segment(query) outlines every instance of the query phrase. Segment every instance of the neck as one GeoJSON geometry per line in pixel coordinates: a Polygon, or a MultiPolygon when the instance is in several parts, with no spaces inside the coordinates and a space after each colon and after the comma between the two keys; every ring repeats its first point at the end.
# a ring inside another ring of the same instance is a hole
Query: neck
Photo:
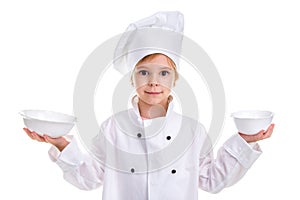
{"type": "Polygon", "coordinates": [[[138,104],[140,114],[143,119],[151,119],[159,117],[162,117],[166,115],[168,107],[168,99],[158,104],[152,105],[154,104],[148,104],[142,100],[140,98],[138,104]]]}

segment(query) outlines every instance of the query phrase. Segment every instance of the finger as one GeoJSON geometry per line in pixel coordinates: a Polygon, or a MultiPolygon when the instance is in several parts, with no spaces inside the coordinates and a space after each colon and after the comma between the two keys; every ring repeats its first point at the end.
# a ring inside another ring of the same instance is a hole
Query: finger
{"type": "Polygon", "coordinates": [[[31,134],[32,132],[27,128],[23,128],[23,129],[27,134],[31,134]]]}
{"type": "Polygon", "coordinates": [[[45,142],[45,139],[41,136],[35,132],[32,132],[32,134],[34,137],[34,139],[40,142],[45,142]]]}
{"type": "Polygon", "coordinates": [[[253,135],[254,137],[253,138],[253,142],[255,142],[261,140],[262,140],[263,136],[264,136],[265,130],[262,130],[257,133],[258,134],[253,135]]]}
{"type": "Polygon", "coordinates": [[[272,123],[268,128],[265,133],[266,134],[272,133],[273,129],[274,129],[274,125],[272,123]]]}
{"type": "Polygon", "coordinates": [[[44,134],[43,136],[45,140],[45,142],[52,144],[53,144],[52,137],[51,139],[48,135],[44,134]]]}
{"type": "Polygon", "coordinates": [[[259,131],[255,136],[254,134],[254,139],[252,140],[257,141],[262,140],[263,136],[264,136],[265,130],[263,130],[259,131]]]}
{"type": "Polygon", "coordinates": [[[271,137],[271,136],[273,132],[274,126],[276,125],[272,124],[268,127],[268,128],[266,132],[264,134],[264,139],[267,138],[271,137]]]}
{"type": "Polygon", "coordinates": [[[249,135],[241,133],[238,133],[248,142],[255,142],[261,139],[263,135],[264,131],[265,130],[262,130],[257,133],[253,135],[249,135]]]}
{"type": "Polygon", "coordinates": [[[58,142],[59,138],[52,138],[49,136],[45,134],[46,135],[43,135],[44,138],[46,142],[50,143],[51,144],[56,145],[58,142]]]}
{"type": "Polygon", "coordinates": [[[35,139],[34,136],[33,136],[31,131],[27,128],[23,128],[23,129],[26,133],[31,139],[35,139]]]}
{"type": "Polygon", "coordinates": [[[35,140],[39,141],[39,138],[36,132],[31,132],[31,134],[34,140],[35,140]]]}
{"type": "Polygon", "coordinates": [[[270,131],[274,129],[275,125],[276,124],[272,124],[268,127],[267,131],[270,131]]]}

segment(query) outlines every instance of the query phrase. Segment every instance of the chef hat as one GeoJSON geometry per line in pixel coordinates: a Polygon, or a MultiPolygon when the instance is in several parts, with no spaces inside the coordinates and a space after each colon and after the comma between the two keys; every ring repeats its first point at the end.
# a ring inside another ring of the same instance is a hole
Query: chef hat
{"type": "Polygon", "coordinates": [[[129,25],[125,32],[122,35],[115,49],[114,56],[114,66],[117,70],[123,74],[130,72],[141,59],[148,55],[156,53],[161,53],[169,57],[175,64],[178,69],[179,63],[179,58],[181,50],[183,34],[184,21],[183,14],[177,11],[172,11],[170,12],[159,12],[151,16],[138,21],[129,25]]]}

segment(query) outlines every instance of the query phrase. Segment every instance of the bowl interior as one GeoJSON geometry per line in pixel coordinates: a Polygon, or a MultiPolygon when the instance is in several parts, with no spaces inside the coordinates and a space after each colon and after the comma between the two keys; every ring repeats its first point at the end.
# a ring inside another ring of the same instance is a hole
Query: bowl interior
{"type": "Polygon", "coordinates": [[[39,120],[44,121],[62,123],[74,123],[75,121],[75,117],[73,116],[60,113],[51,111],[39,110],[25,110],[21,112],[22,115],[27,118],[39,120]]]}
{"type": "Polygon", "coordinates": [[[232,114],[232,117],[242,119],[264,119],[269,118],[273,116],[273,113],[269,111],[264,111],[252,110],[250,111],[239,111],[232,114]]]}

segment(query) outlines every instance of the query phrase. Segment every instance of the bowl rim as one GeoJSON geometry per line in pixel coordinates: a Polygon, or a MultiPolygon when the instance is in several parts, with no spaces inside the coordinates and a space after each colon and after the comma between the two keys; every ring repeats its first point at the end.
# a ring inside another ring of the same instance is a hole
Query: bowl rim
{"type": "Polygon", "coordinates": [[[43,122],[57,123],[60,124],[74,124],[77,120],[75,116],[70,115],[59,112],[47,110],[33,109],[24,109],[26,110],[21,110],[19,113],[24,119],[35,120],[43,122]],[[29,116],[25,113],[29,111],[34,111],[45,112],[57,114],[72,118],[72,121],[60,121],[50,120],[34,118],[35,117],[29,116]]]}
{"type": "Polygon", "coordinates": [[[274,112],[266,110],[241,110],[239,111],[233,112],[231,115],[231,117],[238,119],[257,120],[255,119],[265,119],[272,118],[274,116],[274,112]],[[265,113],[269,114],[265,116],[250,117],[249,115],[249,117],[245,116],[241,117],[242,116],[237,116],[235,115],[240,114],[243,113],[265,113]]]}

